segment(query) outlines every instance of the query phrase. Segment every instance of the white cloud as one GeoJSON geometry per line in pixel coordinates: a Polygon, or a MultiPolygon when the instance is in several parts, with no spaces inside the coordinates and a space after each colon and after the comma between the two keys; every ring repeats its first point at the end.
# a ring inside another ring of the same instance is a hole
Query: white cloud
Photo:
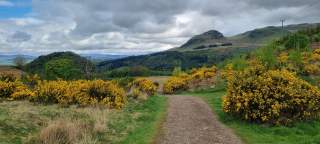
{"type": "MultiPolygon", "coordinates": [[[[124,0],[80,0],[32,0],[32,6],[33,12],[26,17],[22,18],[15,18],[0,20],[0,52],[14,52],[47,53],[55,51],[63,51],[70,50],[83,53],[94,52],[116,54],[137,54],[154,52],[176,47],[182,44],[194,35],[213,29],[220,31],[228,36],[236,34],[255,28],[270,25],[278,25],[281,18],[287,18],[287,24],[292,23],[315,22],[320,21],[320,5],[318,0],[285,0],[281,1],[273,0],[269,1],[243,0],[139,0],[132,1],[124,0]],[[15,39],[7,40],[13,37],[15,39]]],[[[0,6],[7,2],[0,0],[0,6]]]]}

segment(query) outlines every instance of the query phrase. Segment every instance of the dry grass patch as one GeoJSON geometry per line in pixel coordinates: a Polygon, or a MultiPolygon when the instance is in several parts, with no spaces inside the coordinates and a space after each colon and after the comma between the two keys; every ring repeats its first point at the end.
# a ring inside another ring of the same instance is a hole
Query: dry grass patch
{"type": "Polygon", "coordinates": [[[50,122],[48,126],[41,130],[40,134],[39,135],[39,142],[43,144],[71,144],[88,143],[92,144],[97,142],[97,140],[93,138],[94,133],[93,130],[92,126],[88,124],[76,121],[56,120],[58,121],[54,121],[50,122]]]}
{"type": "Polygon", "coordinates": [[[12,75],[18,78],[20,78],[23,73],[24,72],[13,67],[7,66],[0,66],[0,75],[12,75]]]}
{"type": "Polygon", "coordinates": [[[26,101],[0,101],[0,143],[9,144],[64,144],[109,144],[141,143],[149,143],[153,136],[156,130],[156,126],[165,110],[166,97],[154,96],[143,102],[134,100],[130,100],[128,104],[122,110],[109,109],[102,107],[78,107],[73,105],[68,107],[62,107],[56,104],[50,105],[39,105],[26,101]]]}

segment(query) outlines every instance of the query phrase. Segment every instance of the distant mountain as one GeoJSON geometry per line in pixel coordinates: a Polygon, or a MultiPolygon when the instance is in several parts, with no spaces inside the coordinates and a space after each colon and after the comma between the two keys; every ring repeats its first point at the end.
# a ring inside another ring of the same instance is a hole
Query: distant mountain
{"type": "Polygon", "coordinates": [[[126,66],[135,66],[140,65],[155,70],[160,70],[171,71],[175,66],[180,66],[185,69],[207,65],[217,64],[235,55],[242,53],[246,53],[265,45],[268,42],[279,38],[284,35],[304,29],[308,28],[312,28],[320,26],[320,23],[313,24],[303,24],[291,25],[285,26],[282,30],[282,27],[272,26],[256,29],[249,31],[233,36],[229,37],[225,37],[222,33],[216,30],[211,30],[202,34],[193,37],[180,47],[171,49],[167,51],[146,55],[128,57],[120,59],[102,62],[97,65],[97,68],[101,70],[109,70],[118,68],[126,66]]]}
{"type": "Polygon", "coordinates": [[[210,30],[210,31],[204,33],[200,35],[197,35],[193,37],[180,47],[192,47],[192,46],[201,44],[206,43],[210,43],[211,41],[220,42],[224,42],[226,39],[223,34],[218,31],[214,30],[210,30]]]}
{"type": "Polygon", "coordinates": [[[270,26],[256,29],[239,34],[234,36],[228,37],[224,37],[223,34],[215,30],[211,30],[202,34],[193,37],[180,47],[170,50],[179,51],[190,51],[199,50],[210,49],[229,48],[258,47],[262,46],[268,42],[281,37],[290,33],[300,30],[308,28],[312,28],[316,27],[320,25],[320,23],[310,24],[305,23],[305,24],[288,25],[283,28],[280,26],[270,26]]]}
{"type": "Polygon", "coordinates": [[[99,62],[112,60],[124,58],[129,56],[125,55],[118,55],[102,54],[80,54],[81,56],[86,58],[94,62],[99,62]]]}
{"type": "Polygon", "coordinates": [[[14,59],[19,56],[23,57],[26,61],[26,62],[30,62],[36,58],[35,56],[27,55],[8,55],[0,54],[0,65],[14,65],[14,59]]]}

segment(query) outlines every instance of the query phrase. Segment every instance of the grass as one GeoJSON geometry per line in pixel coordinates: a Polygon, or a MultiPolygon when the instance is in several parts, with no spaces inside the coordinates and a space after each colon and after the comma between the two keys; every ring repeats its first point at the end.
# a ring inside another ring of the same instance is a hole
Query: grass
{"type": "Polygon", "coordinates": [[[193,92],[187,94],[191,95],[196,96],[203,98],[213,109],[218,116],[221,121],[235,131],[235,133],[241,137],[245,143],[250,144],[320,144],[320,122],[319,120],[307,122],[303,122],[297,123],[290,127],[280,126],[273,126],[254,124],[242,121],[232,117],[226,114],[222,111],[222,102],[221,98],[227,93],[224,87],[218,86],[217,88],[208,90],[193,92]]]}
{"type": "MultiPolygon", "coordinates": [[[[166,97],[154,96],[143,102],[134,100],[130,100],[125,108],[121,110],[112,110],[103,108],[93,107],[81,108],[74,106],[64,108],[57,105],[35,105],[26,101],[6,101],[0,102],[0,144],[15,144],[28,143],[32,144],[39,143],[39,139],[42,137],[49,137],[47,136],[53,129],[57,134],[57,130],[63,130],[59,122],[64,122],[67,126],[75,129],[73,131],[77,131],[77,129],[85,127],[86,129],[85,143],[88,143],[88,138],[90,139],[90,143],[104,144],[105,143],[118,144],[129,143],[133,144],[136,143],[141,144],[153,142],[154,137],[157,133],[157,128],[165,115],[166,97]]],[[[72,131],[67,128],[66,132],[72,131]]]]}
{"type": "Polygon", "coordinates": [[[150,97],[145,103],[141,104],[133,103],[128,106],[125,111],[128,114],[135,112],[135,114],[132,118],[132,120],[127,120],[124,122],[118,121],[114,124],[119,125],[130,125],[131,122],[134,122],[134,129],[128,133],[127,137],[122,141],[119,143],[124,144],[134,144],[132,143],[141,144],[148,144],[153,142],[158,132],[158,128],[161,124],[165,116],[167,103],[167,98],[162,96],[158,96],[154,97],[150,97]]]}

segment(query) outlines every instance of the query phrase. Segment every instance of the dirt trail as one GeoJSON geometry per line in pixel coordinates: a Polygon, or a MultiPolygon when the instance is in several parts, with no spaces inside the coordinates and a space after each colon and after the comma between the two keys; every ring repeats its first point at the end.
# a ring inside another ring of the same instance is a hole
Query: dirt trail
{"type": "Polygon", "coordinates": [[[214,115],[210,107],[201,99],[196,97],[184,96],[169,96],[169,103],[168,114],[166,120],[163,125],[162,134],[156,141],[157,144],[242,144],[241,140],[228,128],[218,121],[217,116],[214,115]]]}

